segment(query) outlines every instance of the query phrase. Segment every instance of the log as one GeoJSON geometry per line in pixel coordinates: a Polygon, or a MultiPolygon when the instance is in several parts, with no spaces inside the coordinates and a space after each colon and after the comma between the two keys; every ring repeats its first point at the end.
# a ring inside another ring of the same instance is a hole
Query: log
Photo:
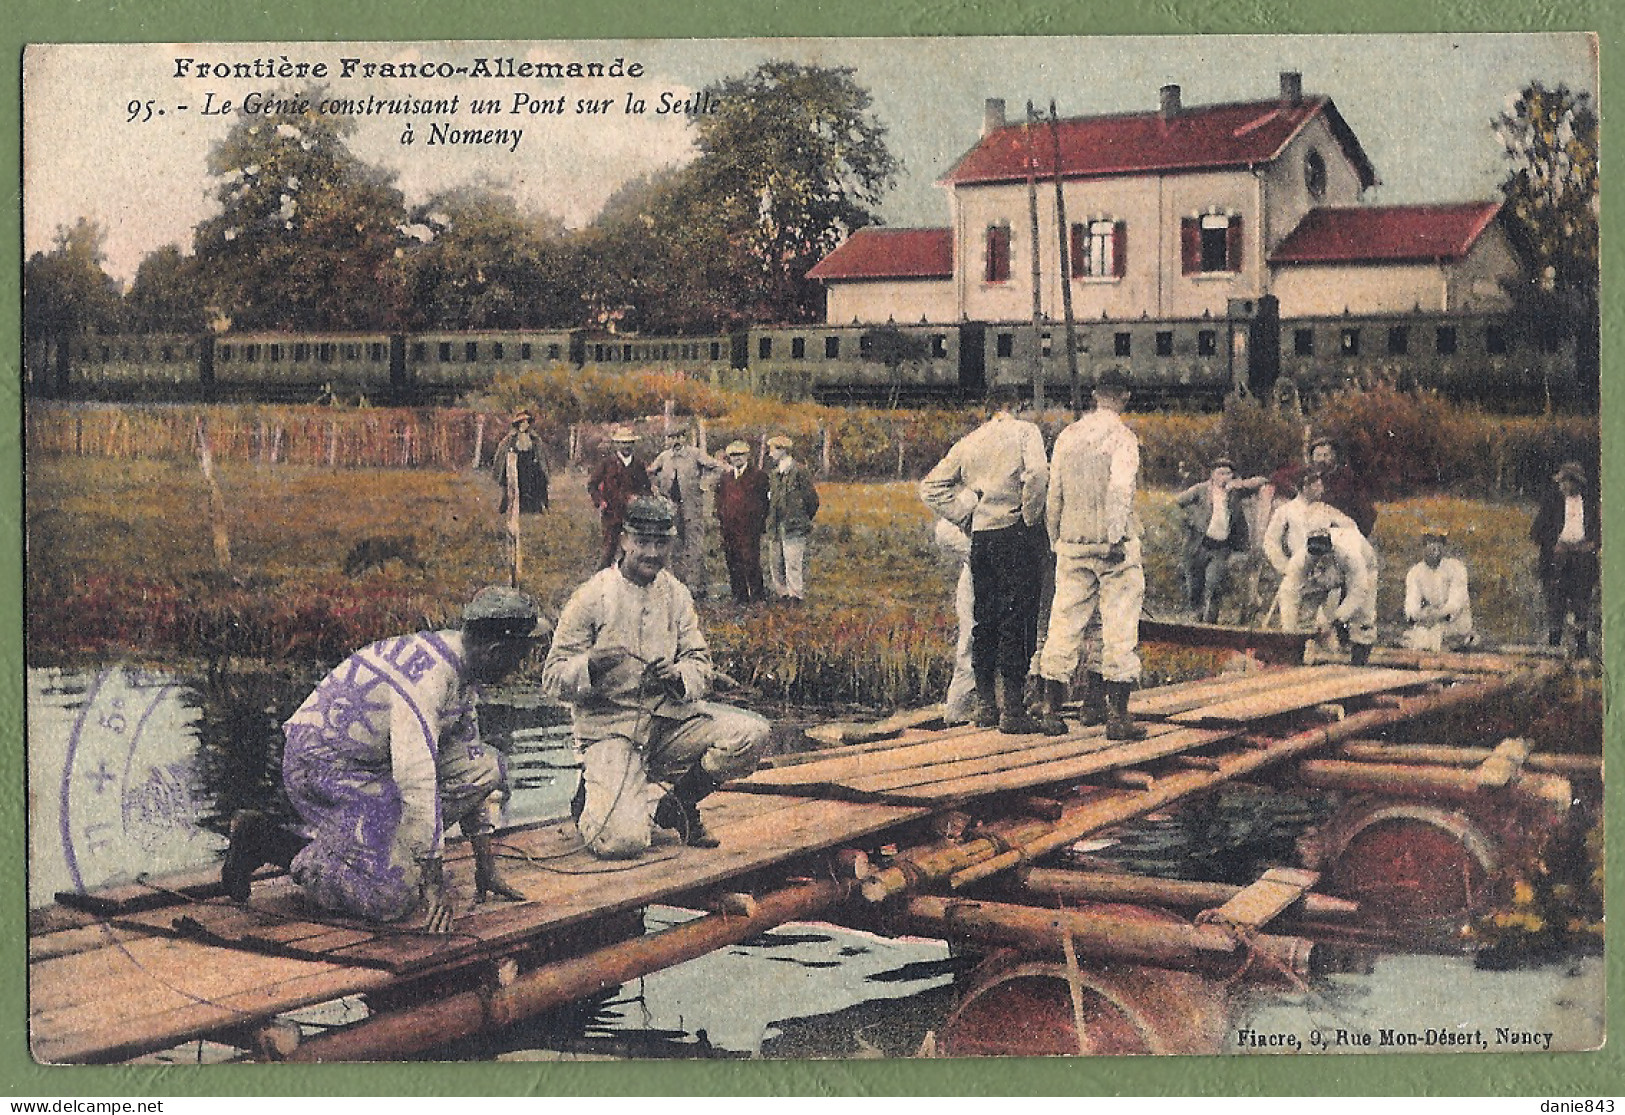
{"type": "MultiPolygon", "coordinates": [[[[1026,892],[1080,901],[1138,903],[1186,909],[1209,909],[1221,906],[1243,890],[1241,886],[1219,883],[1164,879],[1127,873],[1086,871],[1044,868],[1027,868],[1018,873],[1018,885],[1026,892]]],[[[1358,904],[1349,900],[1313,893],[1304,893],[1297,906],[1308,917],[1348,917],[1358,913],[1358,904]]]]}
{"type": "Polygon", "coordinates": [[[386,1014],[303,1043],[287,1059],[300,1062],[368,1061],[405,1057],[485,1030],[501,1027],[724,947],[796,919],[808,917],[843,899],[848,893],[848,884],[832,880],[813,880],[758,897],[754,916],[714,913],[654,935],[636,938],[525,973],[506,986],[456,993],[429,1004],[386,1014]]]}
{"type": "MultiPolygon", "coordinates": [[[[1078,955],[1104,961],[1129,961],[1194,971],[1231,971],[1244,947],[1234,936],[1218,926],[1199,926],[1177,921],[1158,920],[1107,907],[1063,910],[919,894],[906,900],[901,911],[911,930],[944,937],[1011,943],[1035,950],[1054,950],[1062,937],[1070,937],[1078,955]]],[[[1250,947],[1300,975],[1307,975],[1313,943],[1297,938],[1255,934],[1250,947]]]]}
{"type": "MultiPolygon", "coordinates": [[[[1355,740],[1340,745],[1338,752],[1342,757],[1362,761],[1471,767],[1480,765],[1494,753],[1490,748],[1419,744],[1392,744],[1379,741],[1355,740]]],[[[1572,779],[1601,779],[1603,770],[1602,756],[1537,753],[1529,754],[1523,765],[1528,770],[1559,774],[1572,779]]]]}
{"type": "Polygon", "coordinates": [[[1533,656],[1522,656],[1514,654],[1478,652],[1431,652],[1389,647],[1375,647],[1371,656],[1369,665],[1426,670],[1442,670],[1473,673],[1508,673],[1529,668],[1537,659],[1533,656]]]}
{"type": "MultiPolygon", "coordinates": [[[[1297,772],[1300,781],[1315,788],[1376,793],[1402,797],[1424,797],[1457,802],[1480,799],[1493,790],[1480,781],[1478,772],[1436,767],[1370,763],[1341,760],[1309,760],[1299,764],[1297,772]]],[[[1567,779],[1551,774],[1527,774],[1505,787],[1508,792],[1561,813],[1567,810],[1572,800],[1572,789],[1567,779]]]]}
{"type": "Polygon", "coordinates": [[[1313,634],[1243,627],[1161,621],[1142,616],[1139,623],[1139,638],[1142,642],[1194,647],[1206,647],[1257,652],[1260,657],[1270,662],[1299,664],[1303,662],[1305,646],[1313,634]]]}

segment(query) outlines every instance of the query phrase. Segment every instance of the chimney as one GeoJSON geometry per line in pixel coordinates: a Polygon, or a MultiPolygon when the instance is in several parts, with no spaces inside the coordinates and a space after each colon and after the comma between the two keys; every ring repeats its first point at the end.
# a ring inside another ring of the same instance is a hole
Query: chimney
{"type": "Polygon", "coordinates": [[[1179,115],[1181,108],[1181,99],[1180,86],[1176,84],[1169,84],[1160,88],[1160,113],[1163,121],[1169,121],[1179,115]]]}
{"type": "Polygon", "coordinates": [[[1292,71],[1282,71],[1280,75],[1280,99],[1283,104],[1289,106],[1299,106],[1302,102],[1302,76],[1300,72],[1292,71]]]}
{"type": "Polygon", "coordinates": [[[1001,98],[987,98],[985,102],[984,113],[983,135],[987,136],[1006,125],[1005,106],[1005,101],[1001,98]]]}

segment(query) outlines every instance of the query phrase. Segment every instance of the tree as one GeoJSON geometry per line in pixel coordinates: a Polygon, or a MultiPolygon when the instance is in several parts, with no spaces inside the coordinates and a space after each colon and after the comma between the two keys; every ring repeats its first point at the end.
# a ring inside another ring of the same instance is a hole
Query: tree
{"type": "Polygon", "coordinates": [[[877,222],[873,210],[895,182],[900,165],[884,144],[885,128],[870,111],[871,97],[853,78],[854,71],[770,60],[743,77],[727,78],[705,90],[719,107],[714,113],[695,117],[700,154],[691,168],[692,199],[702,205],[741,266],[748,305],[739,307],[755,320],[816,321],[822,312],[821,290],[805,273],[855,229],[877,222]]]}
{"type": "Polygon", "coordinates": [[[143,258],[132,284],[124,297],[124,319],[128,328],[139,332],[200,333],[206,328],[206,316],[194,257],[183,256],[178,245],[170,244],[154,250],[143,258]]]}
{"type": "Polygon", "coordinates": [[[931,357],[931,344],[926,338],[905,332],[893,324],[889,323],[866,331],[860,338],[860,348],[864,360],[882,364],[887,368],[890,387],[889,403],[893,407],[897,406],[902,386],[901,370],[905,364],[919,368],[931,357]]]}
{"type": "Polygon", "coordinates": [[[1508,230],[1531,266],[1531,279],[1514,293],[1522,316],[1550,335],[1576,337],[1576,371],[1590,401],[1595,401],[1600,370],[1598,121],[1589,93],[1572,91],[1562,83],[1551,89],[1537,81],[1523,88],[1510,110],[1493,123],[1511,165],[1501,187],[1506,199],[1505,212],[1508,230]]]}
{"type": "Polygon", "coordinates": [[[548,327],[578,324],[580,301],[568,287],[567,260],[569,252],[562,224],[553,218],[527,216],[509,194],[483,187],[467,186],[437,194],[412,212],[409,228],[425,241],[408,251],[405,265],[410,324],[415,328],[479,329],[548,327]]]}
{"type": "Polygon", "coordinates": [[[314,109],[322,95],[320,90],[276,97],[279,112],[242,119],[209,154],[209,171],[221,180],[216,192],[222,211],[199,224],[194,233],[195,257],[219,309],[239,327],[306,329],[368,329],[400,327],[405,311],[400,260],[405,250],[405,205],[391,174],[357,160],[344,141],[357,127],[352,117],[319,115],[314,109]]]}
{"type": "Polygon", "coordinates": [[[55,392],[65,392],[71,372],[71,342],[87,331],[116,329],[119,315],[118,284],[103,270],[105,232],[98,223],[81,216],[72,226],[59,226],[51,252],[37,252],[24,263],[23,274],[25,351],[32,363],[36,389],[48,389],[51,358],[55,356],[55,392]]]}

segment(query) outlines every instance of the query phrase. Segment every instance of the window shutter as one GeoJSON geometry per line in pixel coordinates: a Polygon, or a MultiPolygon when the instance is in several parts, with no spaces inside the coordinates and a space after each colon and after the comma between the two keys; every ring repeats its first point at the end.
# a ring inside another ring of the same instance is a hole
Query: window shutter
{"type": "Polygon", "coordinates": [[[1241,269],[1242,255],[1242,219],[1239,214],[1231,216],[1227,232],[1227,239],[1226,252],[1228,270],[1238,273],[1241,269]]]}
{"type": "Polygon", "coordinates": [[[1113,234],[1113,249],[1114,271],[1115,276],[1120,278],[1126,276],[1126,251],[1127,247],[1126,234],[1126,222],[1120,220],[1115,223],[1113,234]]]}
{"type": "Polygon", "coordinates": [[[1087,239],[1087,225],[1083,223],[1073,223],[1070,228],[1069,249],[1069,272],[1072,278],[1084,277],[1088,246],[1087,239]]]}
{"type": "Polygon", "coordinates": [[[1182,274],[1193,274],[1200,269],[1200,243],[1201,235],[1199,218],[1183,218],[1181,224],[1181,242],[1182,274]]]}

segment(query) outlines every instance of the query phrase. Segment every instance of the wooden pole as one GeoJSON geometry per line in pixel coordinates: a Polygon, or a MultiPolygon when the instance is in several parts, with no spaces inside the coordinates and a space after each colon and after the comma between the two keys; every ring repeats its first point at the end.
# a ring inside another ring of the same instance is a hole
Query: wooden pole
{"type": "MultiPolygon", "coordinates": [[[[1494,792],[1475,771],[1466,771],[1434,766],[1414,766],[1323,759],[1306,761],[1298,765],[1297,774],[1300,781],[1315,788],[1374,793],[1402,797],[1420,797],[1461,802],[1483,799],[1494,792]]],[[[1566,778],[1549,774],[1523,774],[1505,787],[1513,794],[1560,812],[1567,811],[1572,800],[1572,787],[1566,778]]]]}
{"type": "MultiPolygon", "coordinates": [[[[1363,762],[1425,764],[1464,767],[1475,767],[1493,755],[1492,749],[1419,744],[1391,744],[1378,741],[1355,740],[1342,744],[1338,750],[1339,756],[1363,762]]],[[[1530,770],[1563,775],[1570,778],[1601,779],[1603,770],[1602,756],[1533,753],[1523,763],[1530,770]]]]}
{"type": "Polygon", "coordinates": [[[213,546],[217,567],[222,570],[230,569],[232,559],[226,522],[226,510],[223,497],[215,476],[211,449],[205,419],[200,415],[196,420],[195,429],[200,465],[209,493],[209,509],[213,546]]]}
{"type": "Polygon", "coordinates": [[[1062,185],[1061,156],[1056,105],[1052,98],[1049,108],[1049,124],[1053,153],[1053,175],[1058,236],[1058,274],[1061,287],[1071,408],[1075,419],[1082,415],[1082,395],[1080,373],[1078,363],[1072,294],[1069,243],[1069,231],[1062,185]]]}
{"type": "MultiPolygon", "coordinates": [[[[1018,872],[1018,884],[1022,890],[1030,893],[1079,901],[1146,904],[1197,910],[1218,908],[1245,888],[1229,884],[1167,879],[1123,873],[1041,868],[1029,868],[1018,872]]],[[[1303,895],[1300,906],[1304,915],[1318,917],[1346,917],[1358,914],[1358,903],[1345,899],[1311,893],[1303,895]]]]}
{"type": "Polygon", "coordinates": [[[849,883],[827,879],[808,881],[756,898],[754,914],[716,912],[651,936],[639,937],[522,974],[507,986],[457,993],[420,1007],[389,1013],[306,1042],[288,1055],[290,1061],[317,1062],[369,1061],[403,1057],[488,1029],[506,1026],[549,1009],[584,998],[647,974],[720,949],[793,920],[812,916],[846,897],[849,883]]]}
{"type": "Polygon", "coordinates": [[[508,452],[506,459],[504,471],[507,507],[507,520],[506,527],[511,546],[510,585],[515,588],[519,588],[522,569],[522,556],[517,452],[508,452]]]}
{"type": "Polygon", "coordinates": [[[486,423],[486,415],[478,412],[475,416],[475,427],[473,443],[473,454],[470,466],[472,470],[477,471],[480,467],[483,451],[483,439],[486,423]]]}
{"type": "Polygon", "coordinates": [[[1032,302],[1032,323],[1033,329],[1031,367],[1033,406],[1041,413],[1046,407],[1046,388],[1039,336],[1042,326],[1041,272],[1039,254],[1039,224],[1036,181],[1036,169],[1037,161],[1031,126],[1037,115],[1030,100],[1027,104],[1027,120],[1023,126],[1023,134],[1026,145],[1027,187],[1030,222],[1030,239],[1032,302]]]}

